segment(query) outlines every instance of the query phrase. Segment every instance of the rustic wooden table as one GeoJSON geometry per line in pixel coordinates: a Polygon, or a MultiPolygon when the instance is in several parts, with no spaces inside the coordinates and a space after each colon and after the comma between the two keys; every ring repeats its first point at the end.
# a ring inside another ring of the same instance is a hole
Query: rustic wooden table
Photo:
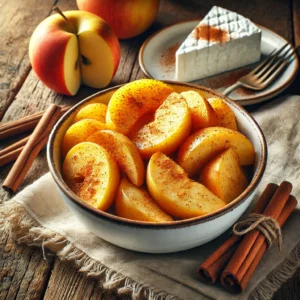
{"type": "MultiPolygon", "coordinates": [[[[81,88],[78,95],[74,97],[66,97],[59,95],[45,87],[37,78],[31,68],[28,56],[28,44],[30,36],[37,24],[51,13],[51,9],[55,3],[64,11],[76,8],[76,0],[0,0],[0,34],[1,38],[0,51],[0,120],[4,123],[46,109],[51,102],[71,105],[89,95],[93,94],[97,90],[84,87],[81,88]]],[[[0,238],[0,299],[116,299],[116,296],[103,292],[97,283],[77,272],[74,267],[66,262],[62,262],[50,253],[47,254],[47,260],[43,258],[41,249],[15,244],[12,240],[0,238]]],[[[147,32],[136,38],[121,42],[122,54],[120,65],[111,85],[116,85],[144,77],[139,67],[137,59],[140,46],[150,33],[166,25],[179,21],[203,17],[212,5],[217,5],[230,9],[248,17],[252,20],[275,31],[296,46],[300,55],[300,0],[273,0],[255,1],[241,0],[237,1],[227,0],[211,1],[213,0],[199,1],[162,0],[156,22],[147,32]]],[[[300,299],[300,270],[278,290],[272,299],[300,299]]],[[[19,191],[48,171],[45,155],[45,151],[42,151],[27,175],[19,191]]],[[[300,95],[300,75],[286,92],[300,95]]],[[[0,203],[11,199],[12,195],[0,189],[0,203]]],[[[8,165],[0,169],[1,183],[12,166],[8,165]]],[[[249,107],[250,112],[258,107],[249,107]]]]}

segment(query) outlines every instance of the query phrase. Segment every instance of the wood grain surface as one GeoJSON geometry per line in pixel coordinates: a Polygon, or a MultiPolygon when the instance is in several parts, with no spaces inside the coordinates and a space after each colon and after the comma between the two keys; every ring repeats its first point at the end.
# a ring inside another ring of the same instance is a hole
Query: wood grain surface
{"type": "MultiPolygon", "coordinates": [[[[83,86],[75,97],[66,97],[55,93],[42,84],[31,69],[28,56],[28,45],[31,34],[38,23],[51,13],[52,6],[57,3],[61,10],[67,10],[76,9],[76,1],[72,0],[0,0],[0,31],[1,35],[0,54],[0,119],[3,123],[12,120],[46,109],[50,103],[70,105],[74,104],[97,91],[83,86]]],[[[0,240],[0,299],[69,299],[102,299],[109,300],[118,299],[115,295],[104,293],[98,283],[77,272],[73,266],[66,262],[62,262],[47,251],[44,259],[41,249],[16,244],[6,237],[0,240]]],[[[235,11],[268,28],[273,30],[291,42],[300,50],[300,0],[243,0],[235,1],[229,0],[207,1],[191,0],[187,1],[175,0],[161,0],[159,13],[153,26],[143,34],[133,39],[121,41],[121,61],[116,75],[110,85],[117,85],[145,77],[139,67],[137,59],[140,46],[149,35],[160,28],[178,21],[198,18],[202,18],[213,5],[218,5],[235,11]]],[[[275,293],[273,299],[300,299],[300,271],[299,271],[275,293]]],[[[43,150],[34,163],[21,186],[19,191],[48,171],[45,154],[43,150]]],[[[0,189],[0,202],[8,201],[14,196],[0,189]]],[[[0,168],[0,178],[2,183],[12,164],[0,168]]],[[[299,76],[295,84],[287,91],[293,93],[299,90],[299,76]]],[[[14,139],[2,144],[0,148],[17,140],[14,139]]]]}

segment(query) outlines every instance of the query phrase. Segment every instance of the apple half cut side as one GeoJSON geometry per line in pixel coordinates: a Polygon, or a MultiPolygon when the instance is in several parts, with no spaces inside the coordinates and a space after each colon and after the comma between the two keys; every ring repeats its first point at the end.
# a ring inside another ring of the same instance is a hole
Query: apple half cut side
{"type": "Polygon", "coordinates": [[[59,14],[51,15],[39,24],[33,33],[29,45],[29,56],[33,69],[39,78],[46,86],[59,93],[67,95],[75,95],[82,83],[95,88],[101,88],[107,86],[112,79],[117,69],[120,58],[120,48],[118,40],[106,22],[98,16],[87,12],[79,11],[68,11],[63,13],[67,20],[59,14]]]}

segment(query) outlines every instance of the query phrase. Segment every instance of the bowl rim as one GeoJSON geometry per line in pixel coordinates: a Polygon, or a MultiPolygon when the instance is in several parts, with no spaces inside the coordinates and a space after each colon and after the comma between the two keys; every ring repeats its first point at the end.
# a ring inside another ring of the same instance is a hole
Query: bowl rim
{"type": "Polygon", "coordinates": [[[60,191],[69,199],[80,208],[93,215],[93,216],[108,220],[115,223],[133,227],[159,229],[166,229],[186,227],[210,221],[226,214],[240,205],[252,194],[260,182],[262,178],[266,165],[267,159],[267,145],[265,137],[260,127],[253,117],[241,106],[227,97],[201,85],[186,83],[175,81],[160,81],[171,84],[199,89],[204,91],[224,100],[229,103],[242,113],[256,128],[260,142],[262,155],[261,163],[258,166],[258,170],[245,190],[234,200],[220,209],[205,215],[197,217],[169,222],[160,223],[141,221],[132,220],[120,217],[97,209],[89,205],[79,198],[66,184],[63,180],[60,171],[55,167],[54,158],[54,142],[58,132],[64,123],[73,112],[84,103],[100,95],[103,95],[119,88],[125,84],[123,84],[111,87],[98,92],[82,100],[67,111],[57,122],[51,131],[47,145],[47,159],[50,172],[60,191]]]}

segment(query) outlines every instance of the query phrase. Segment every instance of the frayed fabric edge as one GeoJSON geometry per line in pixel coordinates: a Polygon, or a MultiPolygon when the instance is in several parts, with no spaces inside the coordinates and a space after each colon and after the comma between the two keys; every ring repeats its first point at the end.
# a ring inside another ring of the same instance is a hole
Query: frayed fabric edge
{"type": "Polygon", "coordinates": [[[270,299],[274,293],[278,290],[283,283],[293,276],[293,275],[300,266],[300,241],[297,244],[287,257],[274,269],[256,286],[249,296],[249,300],[270,299]]]}
{"type": "Polygon", "coordinates": [[[81,250],[77,248],[62,235],[48,228],[44,227],[37,222],[20,203],[13,200],[0,206],[0,238],[2,243],[9,236],[13,236],[18,243],[24,243],[33,246],[38,246],[42,248],[44,258],[46,259],[45,248],[56,253],[60,260],[73,262],[78,269],[79,272],[83,273],[87,276],[99,281],[104,290],[117,293],[119,296],[123,296],[129,299],[138,300],[179,300],[177,296],[170,295],[163,291],[159,291],[155,288],[144,284],[140,284],[129,278],[109,268],[97,261],[91,258],[81,250]]]}

